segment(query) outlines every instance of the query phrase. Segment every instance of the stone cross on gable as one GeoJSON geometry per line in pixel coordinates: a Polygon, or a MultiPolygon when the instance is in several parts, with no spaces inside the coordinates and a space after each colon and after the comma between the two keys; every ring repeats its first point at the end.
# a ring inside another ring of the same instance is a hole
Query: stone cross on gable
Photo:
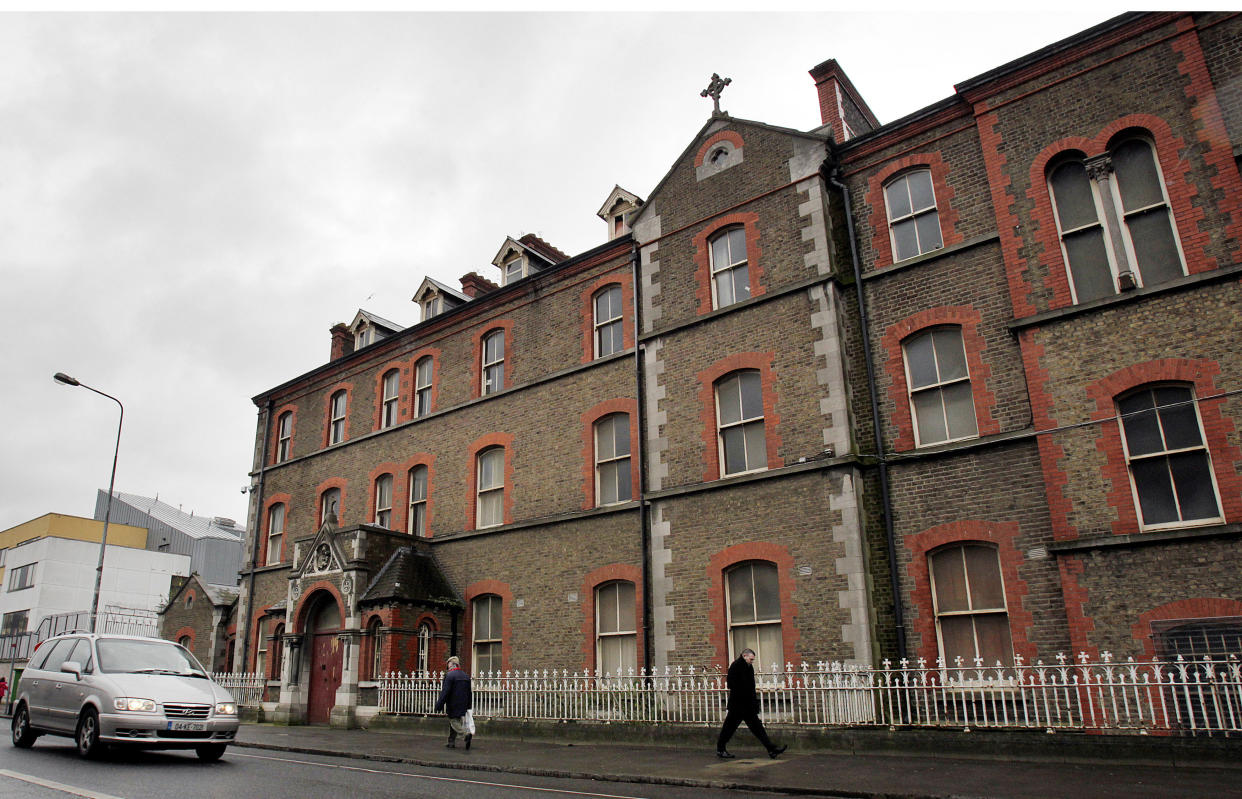
{"type": "Polygon", "coordinates": [[[714,104],[714,114],[721,114],[720,97],[725,87],[731,83],[731,78],[722,78],[716,73],[712,74],[708,87],[701,91],[700,97],[712,97],[714,104]]]}

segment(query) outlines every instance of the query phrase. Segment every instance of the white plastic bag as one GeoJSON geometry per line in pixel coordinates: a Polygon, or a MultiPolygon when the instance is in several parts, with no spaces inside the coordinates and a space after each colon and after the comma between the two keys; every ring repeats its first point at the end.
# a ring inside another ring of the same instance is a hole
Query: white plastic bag
{"type": "Polygon", "coordinates": [[[463,726],[466,734],[471,735],[475,733],[476,729],[473,714],[471,709],[467,709],[462,720],[463,726]]]}

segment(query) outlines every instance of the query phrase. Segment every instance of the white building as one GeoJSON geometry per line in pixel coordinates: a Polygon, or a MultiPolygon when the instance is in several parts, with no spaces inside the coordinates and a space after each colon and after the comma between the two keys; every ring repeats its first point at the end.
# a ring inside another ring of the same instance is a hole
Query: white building
{"type": "MultiPolygon", "coordinates": [[[[4,590],[0,595],[0,615],[8,632],[36,631],[43,619],[60,614],[89,611],[92,603],[99,552],[99,543],[56,537],[40,537],[6,549],[4,590]],[[25,624],[19,624],[24,615],[25,624]]],[[[191,557],[123,546],[107,545],[99,604],[100,612],[109,604],[156,612],[169,597],[171,578],[175,576],[189,577],[191,557]]]]}

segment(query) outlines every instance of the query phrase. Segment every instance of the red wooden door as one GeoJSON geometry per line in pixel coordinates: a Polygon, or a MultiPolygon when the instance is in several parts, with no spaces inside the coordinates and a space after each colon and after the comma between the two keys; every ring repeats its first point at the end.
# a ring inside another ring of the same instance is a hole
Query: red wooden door
{"type": "Polygon", "coordinates": [[[340,641],[335,633],[314,635],[311,662],[311,671],[308,702],[308,723],[325,723],[329,721],[330,711],[335,702],[335,694],[341,683],[342,677],[342,653],[340,641]]]}

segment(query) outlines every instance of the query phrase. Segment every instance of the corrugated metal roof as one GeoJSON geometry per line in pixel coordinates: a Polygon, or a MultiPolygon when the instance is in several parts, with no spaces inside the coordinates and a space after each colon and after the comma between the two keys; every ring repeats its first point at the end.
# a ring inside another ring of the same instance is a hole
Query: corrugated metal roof
{"type": "Polygon", "coordinates": [[[114,492],[114,501],[119,501],[172,527],[192,538],[214,538],[238,542],[244,535],[246,531],[232,520],[218,517],[202,516],[185,512],[153,498],[119,492],[114,492]],[[226,520],[231,525],[225,526],[226,520]]]}

